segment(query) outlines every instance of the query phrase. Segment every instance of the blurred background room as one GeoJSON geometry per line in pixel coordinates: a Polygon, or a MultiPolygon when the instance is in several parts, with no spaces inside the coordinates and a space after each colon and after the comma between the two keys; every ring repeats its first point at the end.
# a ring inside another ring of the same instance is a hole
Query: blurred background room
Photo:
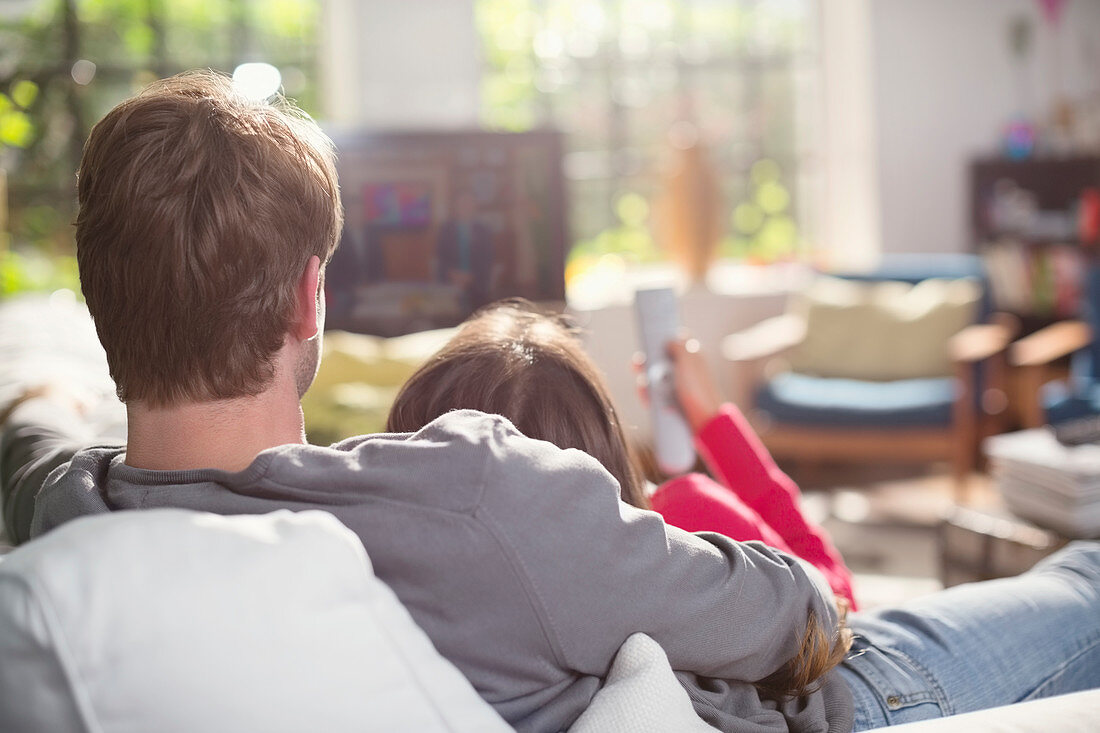
{"type": "MultiPolygon", "coordinates": [[[[39,293],[67,308],[80,301],[74,254],[75,173],[89,129],[108,109],[152,80],[194,67],[222,70],[258,101],[282,92],[317,120],[336,142],[346,214],[345,232],[328,274],[329,329],[322,372],[304,403],[310,440],[325,443],[380,428],[397,389],[471,311],[498,298],[520,296],[570,313],[607,380],[625,422],[644,453],[651,441],[647,409],[637,400],[630,359],[639,347],[632,301],[637,288],[675,287],[682,323],[699,341],[722,392],[745,412],[783,468],[806,490],[808,508],[828,527],[854,570],[865,608],[965,580],[1016,573],[1071,537],[1100,535],[1100,350],[1094,342],[1100,315],[1100,0],[195,0],[0,0],[0,298],[12,302],[39,293]]],[[[5,360],[28,338],[15,318],[0,319],[5,360]]]]}

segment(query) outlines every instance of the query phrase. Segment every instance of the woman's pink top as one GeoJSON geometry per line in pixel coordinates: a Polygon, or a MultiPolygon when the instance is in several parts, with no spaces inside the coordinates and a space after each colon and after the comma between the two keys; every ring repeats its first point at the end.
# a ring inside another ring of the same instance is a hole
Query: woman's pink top
{"type": "Polygon", "coordinates": [[[716,416],[707,423],[696,438],[700,453],[722,485],[705,475],[693,473],[674,478],[660,486],[651,498],[652,506],[670,524],[688,531],[713,531],[740,541],[758,540],[808,561],[821,571],[836,595],[847,599],[855,611],[851,574],[824,529],[810,521],[801,513],[799,488],[776,464],[740,411],[734,405],[724,405],[716,416]]]}

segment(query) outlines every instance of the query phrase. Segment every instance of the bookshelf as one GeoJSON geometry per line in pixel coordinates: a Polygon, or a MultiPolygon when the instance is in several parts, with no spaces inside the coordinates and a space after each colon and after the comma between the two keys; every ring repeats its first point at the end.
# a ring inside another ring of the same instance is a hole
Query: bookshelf
{"type": "Polygon", "coordinates": [[[1019,315],[1026,331],[1033,331],[1056,320],[1079,317],[1085,258],[1092,256],[1092,247],[1081,240],[1080,210],[1086,191],[1100,192],[1100,157],[1074,157],[1042,158],[1016,161],[999,158],[977,159],[970,164],[971,230],[973,245],[986,261],[995,307],[1019,315]]]}

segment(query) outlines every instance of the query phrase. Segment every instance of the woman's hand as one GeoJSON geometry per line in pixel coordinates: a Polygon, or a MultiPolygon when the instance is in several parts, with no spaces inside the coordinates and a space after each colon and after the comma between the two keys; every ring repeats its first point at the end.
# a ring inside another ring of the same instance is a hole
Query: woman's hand
{"type": "MultiPolygon", "coordinates": [[[[717,413],[722,403],[720,396],[701,352],[698,340],[691,338],[681,338],[669,343],[667,349],[672,365],[676,397],[693,434],[698,434],[702,429],[717,413]]],[[[634,369],[636,373],[639,395],[644,404],[648,404],[648,394],[644,368],[645,360],[641,353],[634,356],[634,369]]]]}

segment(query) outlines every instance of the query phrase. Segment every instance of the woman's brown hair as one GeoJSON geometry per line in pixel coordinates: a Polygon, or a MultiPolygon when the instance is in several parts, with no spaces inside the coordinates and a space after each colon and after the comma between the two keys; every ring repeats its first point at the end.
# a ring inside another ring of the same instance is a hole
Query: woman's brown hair
{"type": "MultiPolygon", "coordinates": [[[[399,393],[387,420],[388,432],[413,432],[452,409],[474,409],[508,418],[525,436],[550,442],[560,447],[581,449],[599,461],[620,483],[622,500],[641,508],[650,508],[641,471],[625,436],[601,373],[583,350],[576,331],[563,317],[542,312],[524,300],[507,300],[485,307],[464,323],[454,337],[407,381],[399,393]]],[[[754,684],[764,693],[776,697],[802,696],[812,691],[828,670],[840,663],[850,646],[851,633],[843,623],[845,607],[841,603],[841,621],[831,633],[811,611],[798,654],[770,676],[754,684]]]]}
{"type": "Polygon", "coordinates": [[[403,385],[389,414],[386,429],[391,432],[412,432],[453,409],[474,409],[508,418],[522,434],[566,448],[577,448],[597,459],[619,482],[622,500],[637,507],[649,509],[643,480],[600,372],[581,348],[577,332],[563,317],[541,312],[525,300],[508,300],[486,307],[465,322],[454,337],[403,385]]]}

